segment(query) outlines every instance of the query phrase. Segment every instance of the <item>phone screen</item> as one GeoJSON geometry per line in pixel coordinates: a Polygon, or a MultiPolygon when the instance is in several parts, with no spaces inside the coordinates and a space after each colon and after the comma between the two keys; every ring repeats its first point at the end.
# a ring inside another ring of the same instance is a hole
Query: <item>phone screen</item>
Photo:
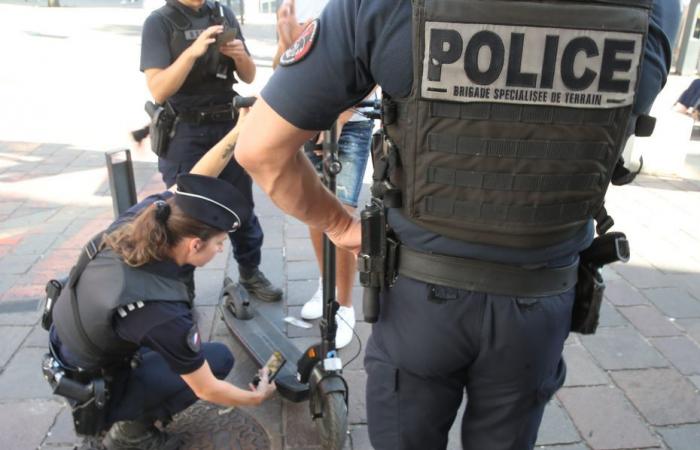
{"type": "MultiPolygon", "coordinates": [[[[269,371],[268,377],[269,381],[273,381],[276,376],[280,370],[286,362],[286,360],[282,354],[278,351],[274,351],[270,357],[265,364],[269,371]]],[[[253,380],[253,383],[256,387],[260,380],[259,376],[256,375],[253,380]]]]}

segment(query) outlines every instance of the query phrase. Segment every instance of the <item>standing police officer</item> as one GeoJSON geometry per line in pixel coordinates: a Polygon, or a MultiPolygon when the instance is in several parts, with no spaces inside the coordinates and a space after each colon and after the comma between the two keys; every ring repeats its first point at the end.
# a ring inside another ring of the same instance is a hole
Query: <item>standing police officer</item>
{"type": "MultiPolygon", "coordinates": [[[[235,123],[235,113],[231,103],[236,91],[232,88],[237,76],[246,83],[252,82],[256,72],[255,65],[245,45],[239,25],[232,11],[218,2],[202,0],[166,0],[166,4],[152,13],[144,23],[142,38],[141,69],[146,75],[148,87],[156,103],[161,104],[172,117],[169,122],[170,129],[152,132],[152,143],[159,158],[158,166],[167,187],[173,186],[177,174],[187,173],[200,158],[232,129],[235,123]]],[[[230,235],[235,258],[238,263],[241,284],[258,299],[269,302],[281,299],[282,291],[271,284],[259,269],[263,232],[257,218],[254,214],[250,221],[238,232],[230,235]]],[[[231,183],[253,204],[251,178],[233,159],[219,177],[231,183]]]]}
{"type": "Polygon", "coordinates": [[[668,0],[549,0],[543,1],[331,0],[318,21],[310,24],[283,58],[242,130],[235,157],[282,209],[326,233],[336,244],[357,251],[360,245],[360,226],[320,184],[309,163],[297,150],[315,131],[327,128],[339,113],[361,100],[376,82],[383,88],[385,132],[383,152],[388,167],[376,175],[388,189],[384,198],[388,222],[398,247],[397,278],[389,277],[382,291],[380,313],[366,351],[368,425],[372,446],[378,450],[446,448],[447,435],[466,390],[468,401],[462,424],[462,444],[467,449],[526,449],[534,446],[544,407],[566,377],[561,348],[570,331],[578,255],[592,243],[594,216],[602,233],[606,225],[602,200],[625,141],[633,131],[650,132],[646,113],[665,82],[670,65],[671,46],[679,21],[679,2],[668,0]]]}

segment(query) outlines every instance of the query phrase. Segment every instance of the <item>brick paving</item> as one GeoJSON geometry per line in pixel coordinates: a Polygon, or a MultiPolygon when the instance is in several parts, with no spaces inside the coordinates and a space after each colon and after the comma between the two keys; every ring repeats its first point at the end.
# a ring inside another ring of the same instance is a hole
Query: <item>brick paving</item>
{"type": "MultiPolygon", "coordinates": [[[[617,223],[616,229],[627,231],[634,255],[628,265],[616,264],[604,270],[608,283],[599,332],[593,336],[572,336],[567,341],[564,352],[569,372],[564,386],[547,406],[537,445],[552,450],[659,448],[679,450],[700,448],[700,208],[700,181],[695,178],[642,176],[633,185],[611,189],[607,204],[617,223]]],[[[92,134],[104,136],[106,144],[68,144],[62,131],[86,110],[77,107],[68,114],[56,114],[56,120],[34,130],[35,138],[15,139],[18,132],[31,127],[21,124],[11,128],[12,117],[3,118],[0,134],[0,433],[3,449],[70,449],[75,441],[68,410],[60,400],[52,396],[38,369],[47,336],[38,324],[37,306],[47,279],[67,273],[83,243],[113,219],[103,154],[106,149],[119,147],[108,132],[97,130],[92,134]]],[[[318,272],[303,223],[283,215],[256,189],[256,207],[267,236],[263,250],[263,270],[286,291],[286,313],[297,314],[301,305],[315,291],[318,272]]],[[[197,303],[204,336],[230,344],[238,360],[229,380],[246,385],[255,368],[218,318],[218,293],[225,273],[235,278],[236,269],[227,252],[196,273],[197,303]]],[[[276,398],[258,409],[248,409],[268,432],[274,450],[320,448],[306,404],[290,404],[276,398]]],[[[351,388],[349,449],[369,450],[363,389],[366,379],[360,356],[347,364],[360,348],[355,341],[341,354],[347,365],[345,375],[351,388]]],[[[248,24],[249,45],[261,65],[256,90],[269,73],[264,57],[274,47],[269,28],[248,24]]],[[[162,189],[152,157],[136,154],[136,178],[139,196],[162,189]]],[[[134,34],[115,35],[113,45],[132,49],[130,56],[114,56],[120,68],[132,63],[134,34]]],[[[301,348],[313,342],[317,332],[291,328],[288,333],[301,348]]],[[[456,425],[451,432],[449,449],[459,449],[459,431],[456,425]]],[[[356,329],[365,343],[370,331],[370,326],[360,320],[356,329]]],[[[355,308],[361,319],[361,290],[354,290],[355,308]]],[[[23,89],[21,76],[0,75],[23,89]]],[[[670,88],[687,83],[688,79],[671,78],[670,88]]],[[[33,14],[47,14],[47,10],[21,9],[33,14]]],[[[6,6],[0,6],[0,13],[20,11],[6,6]]],[[[112,86],[121,81],[130,89],[130,80],[113,79],[112,86]]],[[[79,8],[61,14],[83,14],[79,8]]],[[[101,15],[93,15],[92,20],[107,20],[101,15]]]]}

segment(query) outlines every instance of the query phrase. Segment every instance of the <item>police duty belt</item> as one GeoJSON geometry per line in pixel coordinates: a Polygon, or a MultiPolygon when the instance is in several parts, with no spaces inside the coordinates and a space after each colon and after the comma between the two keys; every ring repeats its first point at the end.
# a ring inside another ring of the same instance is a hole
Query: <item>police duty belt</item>
{"type": "Polygon", "coordinates": [[[184,122],[199,124],[206,123],[233,121],[237,113],[230,103],[217,107],[212,107],[207,109],[197,110],[196,109],[183,111],[178,114],[178,119],[184,122]]]}
{"type": "Polygon", "coordinates": [[[497,295],[540,297],[560,294],[567,291],[577,284],[578,262],[567,266],[555,268],[529,268],[437,254],[419,252],[402,245],[398,251],[398,273],[409,278],[436,285],[497,295]]]}

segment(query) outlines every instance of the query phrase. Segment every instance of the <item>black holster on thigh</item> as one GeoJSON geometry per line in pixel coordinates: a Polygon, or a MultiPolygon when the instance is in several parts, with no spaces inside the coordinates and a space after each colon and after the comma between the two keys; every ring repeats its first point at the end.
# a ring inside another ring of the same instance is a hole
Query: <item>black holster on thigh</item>
{"type": "Polygon", "coordinates": [[[596,238],[589,247],[580,254],[580,259],[571,326],[571,331],[583,334],[594,334],[599,324],[599,317],[605,288],[605,284],[601,272],[602,267],[613,262],[620,261],[625,262],[630,259],[629,244],[623,232],[613,232],[604,234],[596,238]]]}
{"type": "Polygon", "coordinates": [[[109,392],[106,379],[98,374],[92,374],[69,367],[63,364],[61,360],[52,352],[45,354],[42,363],[42,370],[44,377],[50,385],[54,394],[64,397],[70,405],[76,433],[85,436],[95,436],[106,430],[106,406],[109,392]]]}

